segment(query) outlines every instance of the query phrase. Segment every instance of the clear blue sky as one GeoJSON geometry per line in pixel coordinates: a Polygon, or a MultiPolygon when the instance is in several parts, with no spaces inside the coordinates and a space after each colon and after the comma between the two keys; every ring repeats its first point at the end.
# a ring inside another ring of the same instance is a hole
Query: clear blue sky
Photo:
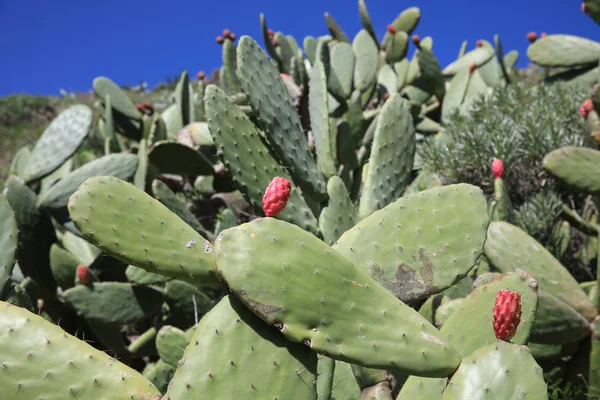
{"type": "MultiPolygon", "coordinates": [[[[41,94],[57,94],[60,88],[73,91],[85,91],[90,89],[94,77],[104,74],[120,84],[136,84],[143,79],[153,87],[167,75],[172,76],[186,69],[193,75],[200,70],[210,71],[221,64],[221,47],[214,41],[224,28],[229,28],[239,36],[247,34],[261,42],[259,14],[265,12],[270,28],[294,35],[300,44],[304,36],[328,34],[323,13],[329,11],[352,39],[361,27],[356,0],[306,0],[291,2],[268,0],[225,0],[215,1],[197,0],[143,1],[121,0],[0,0],[0,95],[21,92],[41,94]]],[[[525,52],[528,44],[525,37],[528,31],[573,34],[600,40],[600,27],[590,18],[581,13],[579,0],[470,0],[416,0],[410,1],[366,0],[376,31],[382,36],[387,26],[405,7],[418,6],[423,14],[416,32],[422,37],[429,35],[434,39],[434,51],[443,67],[454,60],[462,40],[468,40],[471,48],[480,37],[492,41],[494,33],[500,34],[505,50],[516,49],[521,53],[519,65],[524,67],[528,63],[525,52]]]]}

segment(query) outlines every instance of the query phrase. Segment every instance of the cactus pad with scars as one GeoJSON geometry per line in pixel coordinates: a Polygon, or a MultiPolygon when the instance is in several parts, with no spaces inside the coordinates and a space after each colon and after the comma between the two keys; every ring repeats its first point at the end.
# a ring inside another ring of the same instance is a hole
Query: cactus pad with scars
{"type": "Polygon", "coordinates": [[[482,252],[489,222],[485,197],[479,188],[466,184],[459,184],[435,188],[403,197],[359,222],[356,226],[343,234],[334,247],[345,255],[356,266],[372,275],[376,280],[403,301],[415,301],[436,293],[458,282],[472,269],[482,252]]]}
{"type": "Polygon", "coordinates": [[[506,289],[517,292],[521,295],[521,301],[522,317],[515,336],[510,340],[514,343],[521,344],[527,344],[534,321],[538,304],[538,283],[532,275],[524,271],[517,271],[506,274],[501,278],[479,287],[469,295],[457,310],[453,312],[440,330],[447,335],[450,341],[462,357],[466,357],[477,349],[495,342],[496,338],[493,326],[493,309],[497,292],[506,289]]]}
{"type": "Polygon", "coordinates": [[[531,61],[538,65],[550,67],[580,67],[598,64],[600,49],[600,43],[589,39],[570,35],[554,34],[538,39],[527,48],[527,55],[531,61]]]}
{"type": "Polygon", "coordinates": [[[263,218],[223,231],[216,241],[218,269],[234,293],[261,318],[278,328],[291,341],[302,342],[315,351],[335,359],[378,369],[392,369],[400,373],[419,374],[426,376],[446,376],[455,370],[460,361],[455,351],[429,322],[382,287],[362,269],[355,267],[340,253],[309,233],[293,225],[271,218],[263,218]],[[348,317],[340,319],[340,312],[348,317]]]}
{"type": "Polygon", "coordinates": [[[0,195],[0,294],[1,294],[12,273],[15,262],[15,256],[18,243],[17,221],[16,221],[14,212],[6,198],[0,195]]]}
{"type": "Polygon", "coordinates": [[[544,167],[549,173],[575,189],[595,195],[600,194],[600,151],[594,149],[579,147],[564,147],[555,150],[547,154],[543,160],[544,167]]]}
{"type": "MultiPolygon", "coordinates": [[[[221,158],[231,174],[236,184],[257,213],[262,213],[262,199],[265,190],[273,178],[278,176],[293,181],[286,170],[279,165],[262,140],[262,134],[237,106],[232,103],[221,89],[213,85],[209,85],[206,90],[206,115],[208,119],[209,128],[217,146],[221,158]]],[[[299,193],[294,187],[285,209],[277,217],[297,225],[311,232],[318,232],[317,221],[304,199],[299,193]]]]}
{"type": "Polygon", "coordinates": [[[314,400],[316,396],[315,383],[316,379],[317,359],[316,354],[297,344],[287,342],[281,334],[258,318],[234,297],[230,295],[223,298],[198,324],[167,392],[167,398],[182,400],[196,399],[200,396],[213,399],[281,399],[314,400]]]}
{"type": "Polygon", "coordinates": [[[463,360],[460,367],[449,382],[443,396],[443,400],[455,400],[470,399],[474,400],[490,398],[503,399],[515,399],[524,397],[535,400],[547,400],[546,384],[542,374],[542,369],[533,358],[530,351],[526,346],[522,346],[502,341],[499,341],[479,349],[463,360]]]}
{"type": "Polygon", "coordinates": [[[148,154],[149,161],[154,166],[162,173],[176,174],[185,175],[213,175],[213,167],[209,160],[199,152],[185,145],[176,142],[160,141],[152,145],[148,154]]]}
{"type": "Polygon", "coordinates": [[[124,180],[128,180],[132,178],[136,171],[138,163],[138,158],[136,155],[124,153],[118,153],[105,156],[90,162],[64,176],[61,180],[39,195],[37,205],[41,208],[58,208],[65,207],[68,203],[69,198],[86,179],[96,176],[112,176],[124,180]]]}
{"type": "Polygon", "coordinates": [[[247,35],[240,39],[237,50],[238,62],[238,67],[237,71],[244,91],[248,97],[249,102],[257,113],[267,136],[276,153],[290,169],[290,173],[301,189],[316,200],[323,200],[326,195],[325,183],[309,150],[307,141],[304,134],[298,114],[287,89],[275,66],[256,42],[247,35]]]}
{"type": "Polygon", "coordinates": [[[504,273],[518,268],[528,271],[536,277],[540,289],[551,294],[571,306],[590,322],[597,314],[594,305],[567,269],[556,260],[549,251],[531,237],[525,232],[515,226],[505,222],[495,221],[490,224],[484,250],[486,256],[494,267],[504,273]]]}
{"type": "Polygon", "coordinates": [[[327,186],[329,197],[329,202],[327,207],[323,208],[319,220],[319,224],[324,237],[325,242],[331,245],[337,241],[342,234],[354,226],[356,219],[356,210],[350,198],[346,187],[339,176],[334,176],[329,179],[327,186]]]}
{"type": "Polygon", "coordinates": [[[378,121],[374,136],[371,153],[359,208],[360,217],[366,217],[375,211],[384,207],[401,196],[409,181],[414,161],[416,149],[416,143],[412,118],[408,106],[398,93],[394,93],[386,102],[378,117],[378,121]]]}
{"type": "Polygon", "coordinates": [[[319,59],[313,66],[310,77],[309,105],[311,128],[314,140],[317,157],[317,165],[322,173],[327,177],[331,177],[337,173],[334,157],[335,152],[333,147],[332,135],[330,131],[327,83],[324,65],[319,59]]]}
{"type": "Polygon", "coordinates": [[[78,285],[64,292],[65,300],[73,306],[77,312],[90,321],[105,324],[118,324],[122,325],[137,322],[149,317],[159,311],[163,302],[163,297],[161,292],[149,286],[138,286],[127,283],[117,282],[103,282],[90,285],[78,285]]]}
{"type": "Polygon", "coordinates": [[[216,263],[211,244],[159,202],[132,185],[116,178],[104,176],[87,179],[70,198],[68,208],[72,220],[76,226],[88,240],[110,255],[128,264],[132,264],[151,272],[160,273],[197,284],[209,286],[219,286],[215,268],[216,263]]]}
{"type": "Polygon", "coordinates": [[[157,400],[160,395],[156,388],[139,373],[84,342],[64,332],[61,328],[22,308],[5,303],[0,301],[0,351],[3,367],[0,374],[0,384],[8,398],[16,400],[44,399],[51,400],[75,399],[80,400],[102,400],[106,399],[125,400],[157,400]]]}
{"type": "Polygon", "coordinates": [[[28,182],[34,181],[44,177],[60,167],[65,161],[73,155],[87,136],[89,132],[92,121],[92,110],[88,107],[84,105],[74,105],[60,113],[50,124],[45,130],[32,151],[24,176],[24,180],[28,182]]]}

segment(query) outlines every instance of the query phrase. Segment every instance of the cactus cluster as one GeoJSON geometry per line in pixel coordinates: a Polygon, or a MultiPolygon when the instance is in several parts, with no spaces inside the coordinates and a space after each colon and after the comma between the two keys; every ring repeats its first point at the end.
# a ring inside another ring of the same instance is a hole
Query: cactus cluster
{"type": "MultiPolygon", "coordinates": [[[[294,37],[270,29],[263,14],[259,17],[265,50],[251,36],[238,37],[227,28],[216,40],[222,47],[223,64],[216,84],[201,71],[193,81],[184,70],[165,108],[145,101],[136,102],[108,77],[95,78],[96,110],[80,104],[66,109],[51,123],[32,149],[25,147],[16,154],[0,202],[0,387],[9,399],[295,399],[548,399],[547,382],[561,378],[576,384],[584,377],[591,395],[600,395],[600,298],[597,280],[579,283],[556,255],[518,226],[519,214],[511,200],[511,188],[504,180],[514,159],[485,159],[489,187],[446,182],[424,162],[422,149],[434,143],[451,146],[454,138],[447,129],[454,121],[478,115],[478,105],[506,92],[516,78],[517,51],[505,52],[497,35],[493,44],[481,39],[470,52],[465,41],[456,60],[442,69],[433,51],[433,38],[414,35],[422,14],[416,7],[406,9],[390,22],[380,40],[363,0],[357,2],[362,29],[351,39],[330,13],[324,14],[329,35],[304,38],[301,48],[294,37]],[[82,162],[81,148],[91,148],[82,162]]],[[[600,90],[597,85],[581,108],[591,138],[548,152],[542,168],[564,197],[574,192],[578,197],[561,207],[560,254],[568,254],[572,228],[586,238],[579,260],[598,260],[598,227],[594,196],[600,194],[599,150],[593,148],[599,129],[600,90]],[[589,206],[579,210],[583,197],[589,206]]],[[[529,59],[546,68],[548,81],[590,82],[598,79],[597,43],[564,35],[530,35],[529,59]],[[553,67],[569,68],[555,75],[553,67]]],[[[597,16],[597,2],[585,2],[588,15],[597,16]]]]}

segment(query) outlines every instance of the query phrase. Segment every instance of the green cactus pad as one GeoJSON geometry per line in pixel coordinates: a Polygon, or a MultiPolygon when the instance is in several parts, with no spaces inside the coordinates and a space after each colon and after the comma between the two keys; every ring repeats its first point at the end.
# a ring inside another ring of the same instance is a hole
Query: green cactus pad
{"type": "Polygon", "coordinates": [[[596,317],[591,324],[592,328],[591,343],[591,350],[589,358],[589,393],[596,396],[600,395],[600,317],[596,317]]]}
{"type": "Polygon", "coordinates": [[[538,65],[550,67],[580,67],[598,64],[600,49],[600,43],[584,38],[570,35],[558,34],[553,34],[537,40],[528,47],[527,51],[527,55],[531,61],[538,65]]]}
{"type": "Polygon", "coordinates": [[[460,184],[440,187],[403,197],[381,210],[364,219],[340,238],[333,248],[340,251],[355,265],[370,274],[380,283],[403,301],[410,302],[425,298],[454,284],[463,278],[474,266],[482,251],[489,222],[485,197],[480,189],[472,185],[460,184]]]}
{"type": "Polygon", "coordinates": [[[451,299],[447,297],[443,297],[441,303],[435,311],[434,321],[435,323],[434,325],[439,328],[443,326],[448,319],[453,313],[461,308],[466,299],[462,298],[456,299],[451,299]]]}
{"type": "Polygon", "coordinates": [[[600,193],[600,151],[588,148],[578,147],[563,147],[547,154],[543,160],[544,167],[549,173],[567,184],[577,190],[596,195],[600,193]]]}
{"type": "Polygon", "coordinates": [[[364,0],[359,0],[358,2],[359,14],[363,28],[368,32],[373,39],[375,43],[379,46],[378,39],[377,35],[375,31],[369,14],[364,0]]]}
{"type": "Polygon", "coordinates": [[[384,207],[401,196],[410,179],[416,150],[416,143],[412,118],[406,102],[395,92],[386,102],[378,118],[378,122],[373,141],[367,175],[365,179],[362,195],[359,207],[359,215],[363,218],[384,207]]]}
{"type": "MultiPolygon", "coordinates": [[[[401,12],[391,24],[396,31],[402,31],[410,35],[414,30],[417,26],[420,21],[421,14],[420,13],[420,9],[416,7],[408,8],[401,12]]],[[[390,38],[390,34],[386,32],[386,37],[384,37],[383,42],[390,38]]]]}
{"type": "Polygon", "coordinates": [[[331,71],[328,84],[332,93],[339,98],[344,99],[349,99],[352,93],[355,58],[352,46],[350,43],[342,42],[344,43],[338,43],[331,49],[330,58],[330,65],[331,71]]]}
{"type": "Polygon", "coordinates": [[[152,190],[154,197],[189,225],[197,232],[203,235],[207,235],[207,232],[195,216],[188,208],[184,200],[176,195],[165,183],[159,180],[154,180],[152,183],[152,190]]]}
{"type": "Polygon", "coordinates": [[[149,286],[137,286],[120,282],[102,282],[89,285],[79,285],[64,292],[64,298],[76,311],[90,321],[105,324],[114,324],[123,325],[140,321],[149,317],[159,311],[163,301],[163,297],[161,292],[149,286]]]}
{"type": "Polygon", "coordinates": [[[378,48],[377,44],[371,36],[366,30],[361,30],[354,38],[352,45],[355,58],[354,79],[354,84],[355,88],[362,92],[365,92],[374,85],[377,76],[378,54],[378,48]]]}
{"type": "Polygon", "coordinates": [[[252,313],[234,297],[226,296],[200,321],[188,346],[167,392],[167,398],[181,400],[196,399],[200,396],[212,399],[282,399],[313,400],[317,397],[315,387],[317,363],[316,355],[293,343],[288,343],[280,333],[267,325],[252,313]]]}
{"type": "Polygon", "coordinates": [[[341,178],[334,176],[329,179],[327,186],[329,197],[329,202],[327,207],[323,208],[319,220],[319,224],[324,237],[324,241],[331,246],[336,242],[343,233],[353,227],[356,221],[356,211],[345,185],[341,178]]]}
{"type": "Polygon", "coordinates": [[[514,211],[510,199],[509,194],[504,181],[502,178],[494,178],[494,198],[495,202],[492,215],[491,216],[491,221],[503,221],[511,223],[513,220],[514,211]]]}
{"type": "MultiPolygon", "coordinates": [[[[177,84],[175,90],[175,99],[177,107],[182,118],[182,125],[185,126],[195,121],[193,93],[190,86],[189,77],[187,71],[183,71],[177,84]]],[[[235,54],[235,45],[233,51],[235,54]]],[[[230,42],[227,39],[226,42],[230,42]]]]}
{"type": "Polygon", "coordinates": [[[377,80],[378,86],[386,93],[392,94],[396,91],[397,85],[397,76],[393,68],[390,64],[384,64],[380,69],[378,73],[377,80]]]}
{"type": "MultiPolygon", "coordinates": [[[[231,174],[236,184],[257,213],[262,213],[262,199],[264,191],[274,177],[281,177],[293,181],[285,169],[281,167],[270,153],[261,138],[262,134],[237,106],[232,103],[221,89],[213,85],[209,85],[206,90],[206,113],[211,134],[217,146],[221,158],[231,174]]],[[[303,198],[295,188],[286,206],[278,217],[314,233],[318,232],[317,221],[303,198]]]]}
{"type": "Polygon", "coordinates": [[[15,258],[18,241],[17,222],[15,218],[15,215],[7,199],[0,195],[0,294],[1,294],[12,273],[15,262],[15,258]]]}
{"type": "Polygon", "coordinates": [[[140,357],[152,355],[156,355],[157,353],[155,342],[157,331],[155,327],[151,327],[136,338],[132,341],[128,347],[128,351],[140,357]]]}
{"type": "Polygon", "coordinates": [[[150,149],[148,156],[150,163],[158,169],[162,173],[186,175],[213,175],[213,167],[209,160],[199,152],[189,147],[179,143],[164,141],[160,141],[152,145],[150,149]]]}
{"type": "Polygon", "coordinates": [[[358,400],[361,393],[361,389],[353,373],[352,364],[351,364],[336,360],[335,365],[334,377],[333,381],[331,397],[332,400],[358,400]]]}
{"type": "Polygon", "coordinates": [[[408,36],[406,32],[402,31],[398,31],[395,35],[391,36],[387,41],[384,49],[385,53],[385,58],[388,63],[393,64],[400,61],[406,57],[408,49],[408,36]]]}
{"type": "Polygon", "coordinates": [[[289,168],[292,176],[301,189],[316,200],[324,200],[326,193],[325,182],[320,174],[308,148],[308,144],[303,131],[298,114],[287,89],[277,69],[257,43],[251,37],[245,36],[240,39],[238,46],[238,73],[242,86],[254,110],[258,112],[259,119],[275,152],[289,168]]]}
{"type": "Polygon", "coordinates": [[[421,46],[421,49],[414,53],[418,63],[418,73],[412,80],[411,84],[427,92],[436,96],[440,101],[444,98],[446,89],[444,77],[439,63],[435,55],[429,50],[421,46]]]}
{"type": "Polygon", "coordinates": [[[516,271],[506,274],[503,278],[495,280],[478,288],[467,297],[457,310],[452,313],[442,327],[441,331],[449,337],[450,341],[462,357],[466,357],[474,351],[484,346],[494,343],[496,339],[493,326],[493,313],[497,292],[501,290],[509,290],[517,292],[521,295],[521,305],[522,315],[516,334],[510,341],[517,344],[524,344],[528,342],[531,330],[534,323],[538,306],[538,283],[532,275],[524,271],[516,271]]]}
{"type": "Polygon", "coordinates": [[[317,374],[317,380],[316,384],[317,394],[317,400],[330,400],[332,391],[333,380],[336,362],[335,360],[322,355],[318,353],[317,374]]]}
{"type": "Polygon", "coordinates": [[[215,260],[211,244],[164,206],[147,194],[130,184],[113,177],[95,177],[85,181],[78,190],[71,196],[68,207],[71,218],[75,225],[89,241],[110,255],[128,264],[132,264],[149,271],[189,281],[199,285],[220,286],[215,271],[215,260]]]}
{"type": "Polygon", "coordinates": [[[539,302],[536,317],[531,332],[531,340],[543,344],[561,344],[565,343],[576,342],[586,337],[590,334],[590,324],[584,317],[571,307],[551,294],[540,290],[539,295],[539,302]]]}
{"type": "Polygon", "coordinates": [[[281,69],[281,61],[269,35],[269,29],[267,24],[266,17],[261,12],[260,17],[260,21],[262,34],[264,43],[267,50],[269,54],[278,65],[281,69]]]}
{"type": "Polygon", "coordinates": [[[443,396],[443,400],[461,400],[466,399],[475,400],[492,398],[497,399],[512,399],[523,398],[539,400],[547,400],[546,384],[542,374],[542,368],[536,363],[527,347],[501,341],[494,343],[479,349],[463,360],[460,367],[448,384],[443,396]]]}
{"type": "Polygon", "coordinates": [[[540,289],[558,298],[576,310],[590,322],[597,314],[593,304],[567,269],[556,260],[548,250],[519,228],[505,222],[496,221],[491,223],[488,230],[484,251],[486,256],[494,267],[503,272],[511,271],[517,268],[526,270],[533,274],[538,281],[540,289]]]}
{"type": "Polygon", "coordinates": [[[455,352],[435,328],[416,312],[398,300],[362,270],[355,267],[338,252],[310,234],[293,225],[271,218],[256,220],[224,231],[217,240],[218,268],[232,290],[249,307],[267,322],[278,327],[289,340],[304,343],[313,350],[335,359],[378,369],[391,369],[403,373],[421,374],[425,376],[446,376],[454,370],[460,361],[455,352]],[[340,312],[350,313],[352,319],[339,318],[340,312]],[[324,292],[319,287],[327,288],[324,292]]]}
{"type": "Polygon", "coordinates": [[[173,326],[166,325],[159,330],[156,337],[156,346],[159,355],[163,361],[173,367],[177,367],[178,362],[182,357],[186,348],[189,344],[189,340],[183,331],[173,326]]]}
{"type": "Polygon", "coordinates": [[[159,284],[167,281],[168,277],[161,275],[149,272],[144,269],[129,265],[125,271],[126,276],[129,282],[134,283],[140,285],[148,285],[159,284]]]}
{"type": "Polygon", "coordinates": [[[478,73],[475,71],[471,74],[468,69],[461,69],[451,79],[442,103],[442,120],[446,120],[459,109],[463,102],[468,89],[469,83],[473,74],[478,73]]]}
{"type": "Polygon", "coordinates": [[[510,50],[504,57],[504,63],[506,67],[509,72],[514,68],[517,62],[519,56],[519,52],[515,50],[510,50]]]}
{"type": "Polygon", "coordinates": [[[322,173],[327,177],[331,177],[337,173],[334,157],[334,152],[332,140],[332,136],[330,132],[328,99],[327,84],[325,70],[322,62],[318,59],[313,66],[310,76],[309,106],[311,127],[313,135],[317,157],[317,165],[322,173]]]}
{"type": "Polygon", "coordinates": [[[366,388],[362,390],[360,400],[393,400],[390,384],[387,382],[383,382],[375,385],[371,387],[366,388]]]}
{"type": "Polygon", "coordinates": [[[330,33],[334,39],[340,42],[344,42],[349,43],[350,41],[347,35],[343,31],[339,25],[331,15],[327,12],[325,12],[325,17],[328,29],[330,33]]]}
{"type": "Polygon", "coordinates": [[[495,53],[493,48],[489,46],[483,46],[475,49],[465,54],[457,60],[452,63],[446,67],[443,71],[443,75],[451,76],[456,74],[462,70],[469,70],[469,66],[473,61],[476,67],[479,67],[491,60],[495,53]]]}
{"type": "Polygon", "coordinates": [[[57,244],[53,244],[50,249],[50,265],[54,278],[63,291],[68,289],[74,286],[75,277],[77,268],[80,264],[77,258],[69,252],[61,248],[57,244]]]}
{"type": "Polygon", "coordinates": [[[215,224],[214,234],[217,235],[223,230],[227,229],[234,226],[238,225],[238,222],[236,214],[230,208],[226,208],[221,211],[215,224]]]}
{"type": "Polygon", "coordinates": [[[0,385],[4,390],[8,399],[36,399],[61,400],[66,399],[89,400],[107,399],[138,400],[157,400],[161,396],[157,389],[139,373],[80,340],[70,335],[57,326],[37,315],[19,307],[0,302],[0,351],[3,367],[0,376],[0,385]]]}
{"type": "Polygon", "coordinates": [[[138,121],[142,119],[142,114],[137,109],[129,97],[122,91],[118,85],[108,78],[104,77],[96,77],[93,82],[93,87],[96,94],[105,101],[110,95],[110,102],[113,109],[127,117],[138,121]]]}
{"type": "Polygon", "coordinates": [[[143,372],[144,377],[150,381],[160,392],[164,394],[168,390],[168,385],[173,376],[175,372],[175,368],[161,360],[159,360],[155,363],[147,365],[143,372]]]}
{"type": "Polygon", "coordinates": [[[32,151],[24,176],[24,181],[29,182],[34,181],[42,178],[57,169],[69,158],[74,154],[88,134],[92,121],[92,110],[88,107],[84,105],[76,105],[70,107],[59,114],[50,124],[45,130],[32,151]]]}
{"type": "Polygon", "coordinates": [[[11,163],[10,169],[10,173],[19,177],[23,178],[25,172],[31,155],[31,150],[27,147],[22,147],[14,154],[11,163]]]}
{"type": "Polygon", "coordinates": [[[45,191],[39,196],[37,204],[39,208],[59,208],[67,206],[69,198],[79,187],[83,182],[89,178],[96,176],[112,176],[124,180],[130,180],[136,172],[139,158],[135,155],[123,153],[118,153],[105,156],[88,163],[77,169],[69,173],[58,182],[45,191]]]}
{"type": "Polygon", "coordinates": [[[390,375],[388,371],[384,370],[372,369],[357,365],[351,365],[353,373],[361,389],[372,386],[382,382],[388,382],[390,379],[390,375]]]}
{"type": "Polygon", "coordinates": [[[403,385],[396,400],[442,400],[443,393],[448,383],[448,378],[425,378],[414,376],[410,376],[403,385]]]}

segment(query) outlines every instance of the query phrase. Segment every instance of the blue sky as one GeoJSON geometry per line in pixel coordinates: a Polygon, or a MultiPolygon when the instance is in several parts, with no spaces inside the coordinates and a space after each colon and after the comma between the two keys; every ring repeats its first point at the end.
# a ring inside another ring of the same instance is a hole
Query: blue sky
{"type": "MultiPolygon", "coordinates": [[[[136,84],[143,79],[153,87],[167,75],[172,76],[186,69],[194,76],[200,70],[210,71],[221,65],[221,48],[214,41],[224,28],[229,28],[239,36],[248,34],[261,42],[259,14],[265,12],[270,28],[294,35],[300,44],[306,35],[320,36],[327,33],[323,12],[330,12],[351,38],[361,29],[356,0],[306,0],[291,2],[268,0],[228,0],[216,1],[196,0],[146,1],[118,0],[89,1],[83,0],[0,0],[0,96],[18,92],[42,94],[57,94],[60,88],[73,91],[85,91],[90,89],[94,77],[104,74],[120,84],[136,84]]],[[[405,7],[416,6],[421,9],[422,19],[416,31],[421,37],[429,35],[434,39],[434,51],[443,67],[454,60],[463,40],[469,40],[469,46],[473,48],[477,39],[483,38],[492,41],[494,33],[500,34],[505,50],[517,49],[521,53],[519,65],[524,67],[528,63],[525,52],[528,43],[525,37],[528,31],[572,34],[600,40],[600,27],[590,18],[582,14],[579,0],[510,0],[496,1],[438,0],[412,1],[366,0],[376,30],[381,37],[387,26],[405,7]]]]}

